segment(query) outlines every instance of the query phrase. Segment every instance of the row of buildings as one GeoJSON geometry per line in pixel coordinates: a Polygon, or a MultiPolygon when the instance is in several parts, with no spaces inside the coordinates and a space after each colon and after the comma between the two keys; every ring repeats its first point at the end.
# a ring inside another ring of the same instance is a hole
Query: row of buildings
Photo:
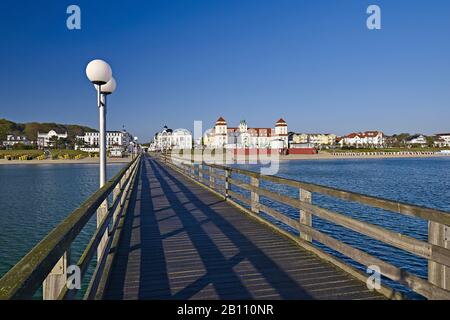
{"type": "Polygon", "coordinates": [[[403,136],[399,135],[387,136],[382,131],[374,131],[356,132],[343,136],[327,133],[301,133],[289,132],[287,122],[281,118],[271,127],[249,127],[245,120],[240,121],[239,126],[231,127],[224,118],[220,117],[215,123],[214,127],[206,131],[200,139],[194,140],[191,132],[186,129],[169,129],[166,125],[160,132],[156,133],[150,144],[150,150],[184,149],[199,148],[208,148],[213,149],[217,148],[236,149],[246,148],[251,149],[285,149],[316,148],[316,149],[337,147],[372,148],[377,148],[397,146],[409,147],[416,146],[429,146],[430,142],[437,147],[450,147],[450,133],[437,134],[429,139],[424,135],[403,136]]]}
{"type": "Polygon", "coordinates": [[[65,131],[64,132],[54,129],[46,133],[42,133],[38,132],[36,140],[29,140],[26,136],[13,134],[7,134],[6,140],[2,142],[3,147],[12,147],[19,144],[25,146],[35,146],[39,149],[43,149],[45,148],[52,147],[56,144],[58,140],[67,139],[69,134],[65,131]]]}
{"type": "Polygon", "coordinates": [[[450,133],[441,133],[430,136],[426,136],[422,134],[418,134],[412,135],[404,134],[389,136],[384,135],[381,131],[367,131],[362,133],[352,133],[343,137],[336,137],[336,144],[342,147],[354,147],[358,148],[367,147],[424,147],[431,146],[441,148],[446,147],[450,147],[450,133]]]}
{"type": "MultiPolygon", "coordinates": [[[[1,144],[5,147],[12,147],[18,144],[26,146],[35,146],[39,149],[53,148],[62,142],[66,141],[68,139],[68,135],[67,131],[62,131],[55,129],[45,133],[37,132],[37,139],[34,141],[29,140],[24,136],[12,134],[8,134],[5,141],[1,144]]],[[[107,149],[114,149],[124,151],[131,151],[131,150],[136,142],[132,135],[125,130],[120,131],[107,131],[106,136],[107,149]]],[[[75,149],[90,152],[99,152],[99,132],[86,132],[85,134],[76,136],[75,141],[75,149]]]]}
{"type": "Polygon", "coordinates": [[[289,144],[288,139],[288,129],[287,124],[283,119],[279,119],[275,124],[273,128],[265,127],[249,128],[245,120],[242,120],[237,127],[229,127],[225,119],[220,117],[216,122],[214,127],[206,131],[201,138],[194,141],[192,134],[188,129],[179,129],[173,130],[165,126],[162,131],[155,134],[153,140],[150,144],[150,150],[185,149],[190,149],[194,147],[208,148],[213,149],[219,148],[236,149],[246,148],[253,149],[265,149],[269,148],[276,149],[281,149],[288,148],[289,144]]]}
{"type": "MultiPolygon", "coordinates": [[[[131,152],[136,142],[132,135],[125,130],[120,131],[106,131],[106,145],[107,149],[112,150],[119,153],[122,152],[131,152]]],[[[99,152],[99,141],[100,137],[99,132],[87,132],[83,135],[76,136],[76,140],[75,149],[84,151],[89,152],[99,152]]]]}

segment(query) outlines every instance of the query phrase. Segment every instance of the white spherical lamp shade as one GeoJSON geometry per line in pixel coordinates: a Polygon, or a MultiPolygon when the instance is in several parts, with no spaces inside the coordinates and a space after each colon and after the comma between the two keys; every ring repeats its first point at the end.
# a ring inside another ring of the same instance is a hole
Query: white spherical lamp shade
{"type": "Polygon", "coordinates": [[[107,83],[101,86],[101,93],[108,95],[114,92],[116,88],[116,82],[114,78],[111,78],[107,83]]]}
{"type": "Polygon", "coordinates": [[[110,81],[112,77],[112,70],[108,63],[102,60],[98,59],[92,61],[87,65],[86,70],[86,74],[89,80],[93,83],[97,85],[103,85],[110,81]]]}

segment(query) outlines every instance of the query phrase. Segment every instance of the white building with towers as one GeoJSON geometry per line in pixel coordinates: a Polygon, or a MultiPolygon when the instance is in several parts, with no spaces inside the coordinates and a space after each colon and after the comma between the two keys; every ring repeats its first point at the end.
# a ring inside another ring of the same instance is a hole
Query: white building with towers
{"type": "Polygon", "coordinates": [[[216,122],[214,128],[206,132],[203,137],[203,144],[205,147],[213,149],[218,148],[223,148],[240,149],[244,148],[253,149],[281,149],[288,148],[288,129],[286,121],[281,118],[276,122],[274,128],[249,128],[245,120],[241,120],[238,127],[228,127],[226,120],[221,116],[216,122]]]}
{"type": "Polygon", "coordinates": [[[193,145],[193,139],[192,134],[189,130],[182,128],[177,129],[173,130],[166,126],[159,132],[155,133],[153,140],[150,144],[149,150],[154,151],[168,150],[175,149],[192,149],[193,145]]]}

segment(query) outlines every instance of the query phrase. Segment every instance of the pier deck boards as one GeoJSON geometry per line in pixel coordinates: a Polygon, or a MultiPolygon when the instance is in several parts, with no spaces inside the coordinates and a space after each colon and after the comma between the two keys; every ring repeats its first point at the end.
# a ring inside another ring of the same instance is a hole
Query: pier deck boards
{"type": "Polygon", "coordinates": [[[143,161],[136,188],[132,195],[117,253],[105,295],[105,299],[384,299],[381,295],[369,291],[364,284],[332,266],[257,222],[214,194],[152,158],[146,157],[143,161]]]}

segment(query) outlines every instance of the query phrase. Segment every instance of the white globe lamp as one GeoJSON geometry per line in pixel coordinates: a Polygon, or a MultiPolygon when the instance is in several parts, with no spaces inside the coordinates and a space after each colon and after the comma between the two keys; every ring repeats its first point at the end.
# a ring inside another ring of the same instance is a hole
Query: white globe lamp
{"type": "Polygon", "coordinates": [[[109,64],[106,62],[102,60],[98,59],[92,61],[87,65],[86,70],[86,74],[89,80],[94,84],[99,85],[103,85],[107,83],[111,80],[112,76],[112,70],[109,64]]]}
{"type": "MultiPolygon", "coordinates": [[[[117,85],[117,84],[114,78],[112,77],[108,82],[100,87],[101,89],[101,94],[108,95],[112,94],[116,89],[117,85]]],[[[98,90],[99,86],[98,85],[94,85],[97,90],[98,90]]]]}

